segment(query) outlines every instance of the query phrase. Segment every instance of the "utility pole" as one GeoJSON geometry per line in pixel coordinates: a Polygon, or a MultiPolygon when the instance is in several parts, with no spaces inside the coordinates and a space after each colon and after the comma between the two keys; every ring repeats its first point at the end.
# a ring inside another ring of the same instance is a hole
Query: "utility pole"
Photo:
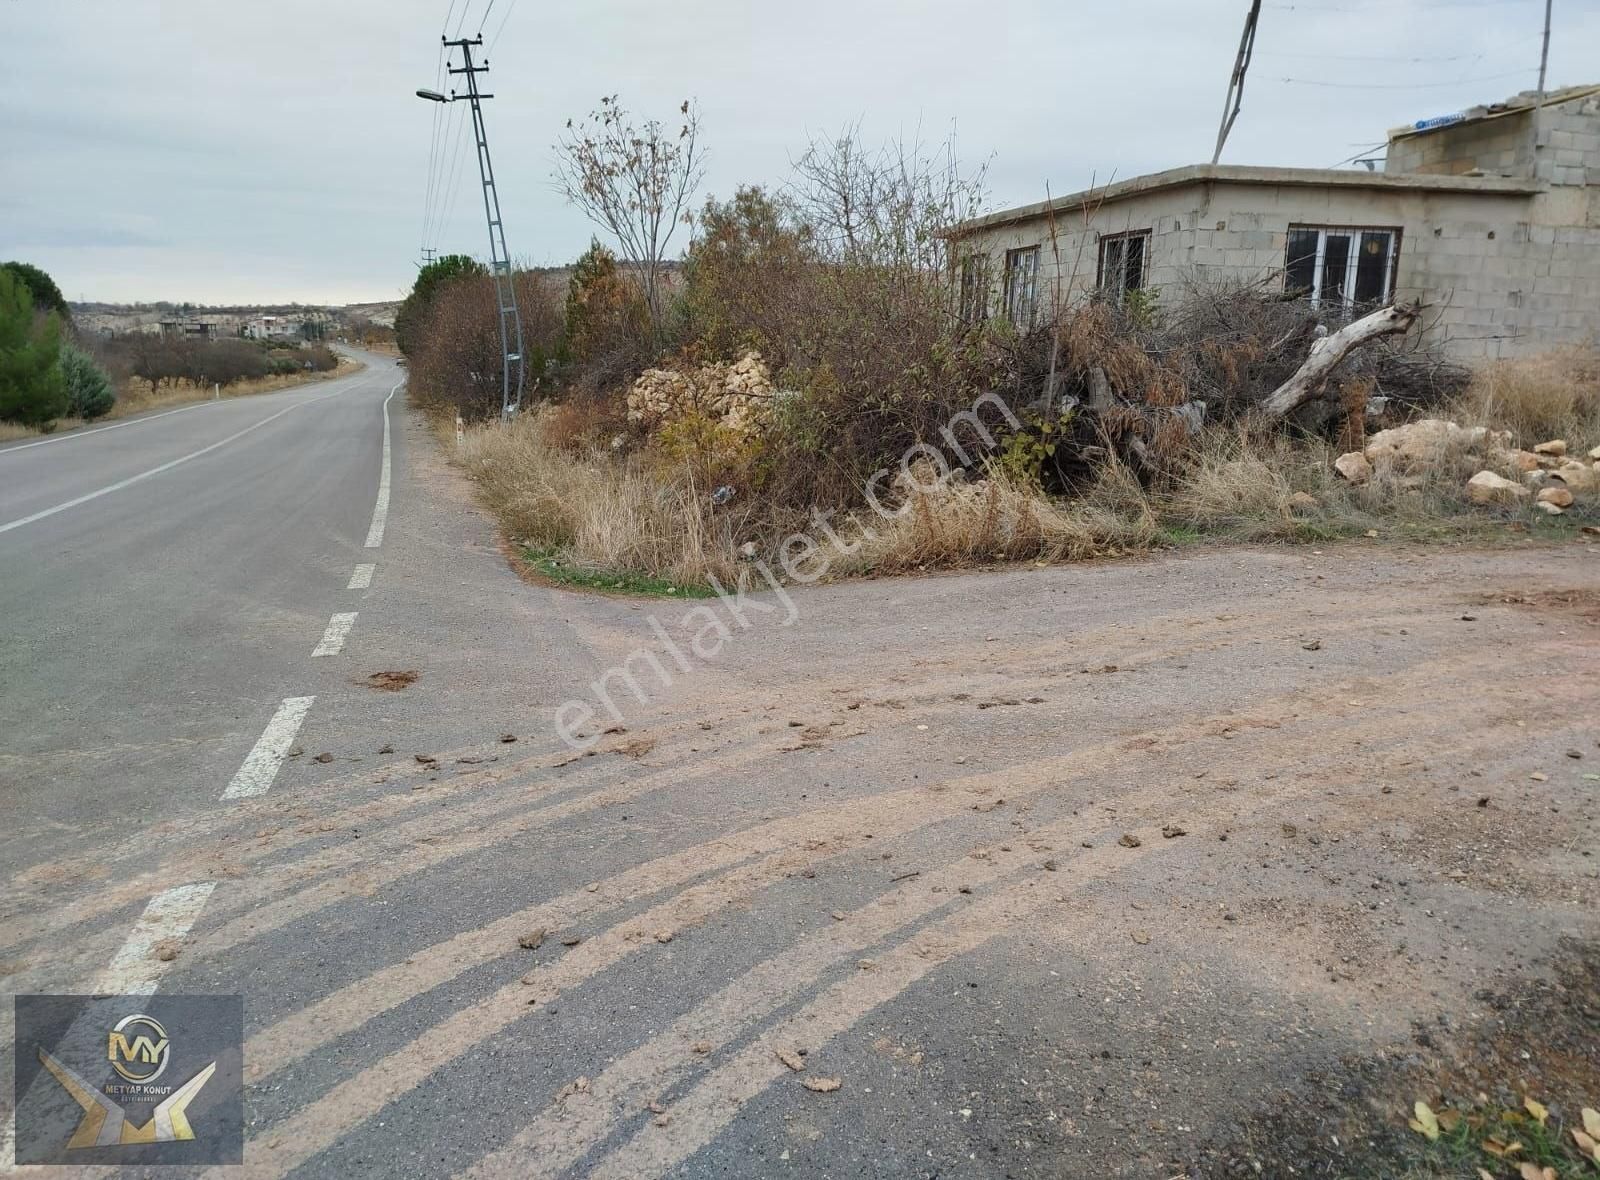
{"type": "Polygon", "coordinates": [[[435,260],[436,249],[431,247],[422,247],[423,258],[419,264],[420,269],[432,264],[435,260]]]}
{"type": "Polygon", "coordinates": [[[1253,56],[1253,49],[1263,0],[1252,0],[1225,99],[1222,121],[1219,130],[1212,161],[1213,166],[1219,162],[1226,140],[1241,110],[1246,75],[1253,56]]]}
{"type": "Polygon", "coordinates": [[[417,90],[418,96],[432,101],[447,102],[464,98],[470,103],[491,249],[491,267],[498,311],[498,322],[503,358],[502,420],[508,419],[518,411],[524,384],[523,331],[514,286],[511,262],[505,241],[501,211],[487,139],[481,102],[495,96],[479,91],[477,76],[488,71],[488,63],[474,64],[472,50],[483,45],[481,34],[471,39],[440,39],[447,49],[461,49],[462,67],[450,66],[448,73],[466,78],[467,93],[461,96],[452,88],[449,97],[427,90],[417,90]]]}
{"type": "Polygon", "coordinates": [[[1553,0],[1546,0],[1543,33],[1543,42],[1538,86],[1541,107],[1546,90],[1547,72],[1551,31],[1553,0]]]}

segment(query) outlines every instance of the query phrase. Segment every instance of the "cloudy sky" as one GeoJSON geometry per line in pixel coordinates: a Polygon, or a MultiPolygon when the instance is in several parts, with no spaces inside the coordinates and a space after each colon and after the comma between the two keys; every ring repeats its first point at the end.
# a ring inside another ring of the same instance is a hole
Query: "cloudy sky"
{"type": "MultiPolygon", "coordinates": [[[[1025,203],[1101,181],[1208,159],[1247,0],[810,0],[803,4],[748,0],[194,0],[0,0],[0,256],[44,265],[71,299],[341,302],[399,297],[409,286],[421,247],[485,253],[470,138],[440,188],[447,198],[424,210],[436,111],[412,92],[435,83],[442,28],[492,40],[489,121],[512,253],[539,265],[569,261],[586,245],[591,229],[551,188],[552,146],[566,121],[614,91],[632,111],[669,118],[685,96],[700,101],[711,164],[706,190],[725,195],[741,182],[781,183],[804,141],[860,120],[869,139],[917,134],[936,141],[954,129],[966,160],[989,160],[993,207],[1025,203]]],[[[1285,0],[1266,3],[1244,112],[1225,155],[1225,162],[1327,167],[1378,145],[1388,127],[1505,96],[1536,84],[1543,0],[1285,0]]],[[[1600,0],[1556,0],[1550,85],[1600,81],[1600,0]]]]}

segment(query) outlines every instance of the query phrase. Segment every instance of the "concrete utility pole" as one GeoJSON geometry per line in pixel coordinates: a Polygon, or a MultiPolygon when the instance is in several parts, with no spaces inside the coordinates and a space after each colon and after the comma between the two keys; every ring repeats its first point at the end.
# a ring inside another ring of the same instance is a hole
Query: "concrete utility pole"
{"type": "Polygon", "coordinates": [[[491,249],[491,269],[495,288],[503,363],[502,420],[508,419],[518,411],[524,384],[523,331],[514,286],[511,262],[505,241],[501,211],[487,139],[481,102],[494,96],[479,91],[476,75],[488,72],[488,63],[473,64],[472,49],[483,45],[482,34],[472,39],[440,39],[447,49],[461,49],[463,65],[449,67],[450,75],[466,77],[467,94],[459,96],[453,88],[448,97],[429,90],[417,90],[418,96],[432,101],[449,102],[464,98],[470,103],[491,249]]]}

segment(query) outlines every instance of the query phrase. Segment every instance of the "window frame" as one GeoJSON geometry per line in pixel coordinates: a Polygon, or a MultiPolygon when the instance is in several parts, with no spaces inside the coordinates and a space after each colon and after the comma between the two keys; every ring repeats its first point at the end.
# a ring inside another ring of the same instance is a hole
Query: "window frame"
{"type": "Polygon", "coordinates": [[[958,301],[958,316],[963,325],[975,325],[987,321],[989,314],[989,286],[988,277],[990,257],[987,253],[971,252],[960,259],[958,301]]]}
{"type": "Polygon", "coordinates": [[[1042,247],[1035,245],[1006,250],[1004,283],[1005,311],[1008,319],[1019,331],[1032,327],[1036,319],[1038,288],[1039,261],[1042,247]],[[1026,304],[1023,308],[1015,280],[1026,269],[1026,304]],[[1028,261],[1025,269],[1020,265],[1024,260],[1028,261]]]}
{"type": "Polygon", "coordinates": [[[1372,305],[1383,306],[1393,301],[1403,241],[1403,227],[1365,224],[1350,225],[1290,222],[1286,230],[1283,270],[1285,295],[1297,293],[1289,285],[1292,241],[1296,233],[1317,233],[1317,248],[1313,258],[1312,287],[1304,293],[1313,308],[1321,308],[1325,302],[1335,302],[1324,295],[1329,235],[1346,238],[1350,244],[1343,279],[1343,288],[1335,303],[1343,310],[1350,313],[1356,309],[1361,245],[1366,234],[1384,234],[1389,240],[1383,272],[1383,290],[1372,305]]]}
{"type": "Polygon", "coordinates": [[[1129,290],[1143,290],[1147,288],[1150,269],[1150,255],[1153,238],[1153,227],[1103,234],[1099,237],[1096,287],[1103,294],[1112,296],[1115,304],[1121,307],[1129,290]],[[1136,239],[1141,243],[1139,283],[1132,287],[1127,286],[1127,242],[1136,239]],[[1118,282],[1114,287],[1108,286],[1107,256],[1112,247],[1120,247],[1118,264],[1116,268],[1118,282]]]}

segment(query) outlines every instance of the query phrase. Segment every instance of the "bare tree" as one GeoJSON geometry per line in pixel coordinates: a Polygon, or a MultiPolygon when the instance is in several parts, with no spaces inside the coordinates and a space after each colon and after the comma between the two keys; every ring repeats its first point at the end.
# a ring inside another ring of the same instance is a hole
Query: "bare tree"
{"type": "Polygon", "coordinates": [[[848,127],[831,139],[813,139],[794,165],[795,177],[788,194],[825,249],[842,262],[943,273],[949,260],[948,229],[980,213],[986,199],[986,165],[965,173],[958,160],[954,135],[932,149],[919,139],[890,141],[875,150],[864,147],[859,125],[848,127]]]}
{"type": "Polygon", "coordinates": [[[681,123],[675,135],[657,119],[636,126],[615,96],[608,96],[582,123],[567,122],[567,133],[558,143],[556,180],[565,197],[616,239],[625,261],[637,266],[653,329],[659,332],[663,316],[662,279],[667,252],[679,225],[691,221],[691,204],[704,174],[698,109],[687,99],[680,108],[681,123]]]}

